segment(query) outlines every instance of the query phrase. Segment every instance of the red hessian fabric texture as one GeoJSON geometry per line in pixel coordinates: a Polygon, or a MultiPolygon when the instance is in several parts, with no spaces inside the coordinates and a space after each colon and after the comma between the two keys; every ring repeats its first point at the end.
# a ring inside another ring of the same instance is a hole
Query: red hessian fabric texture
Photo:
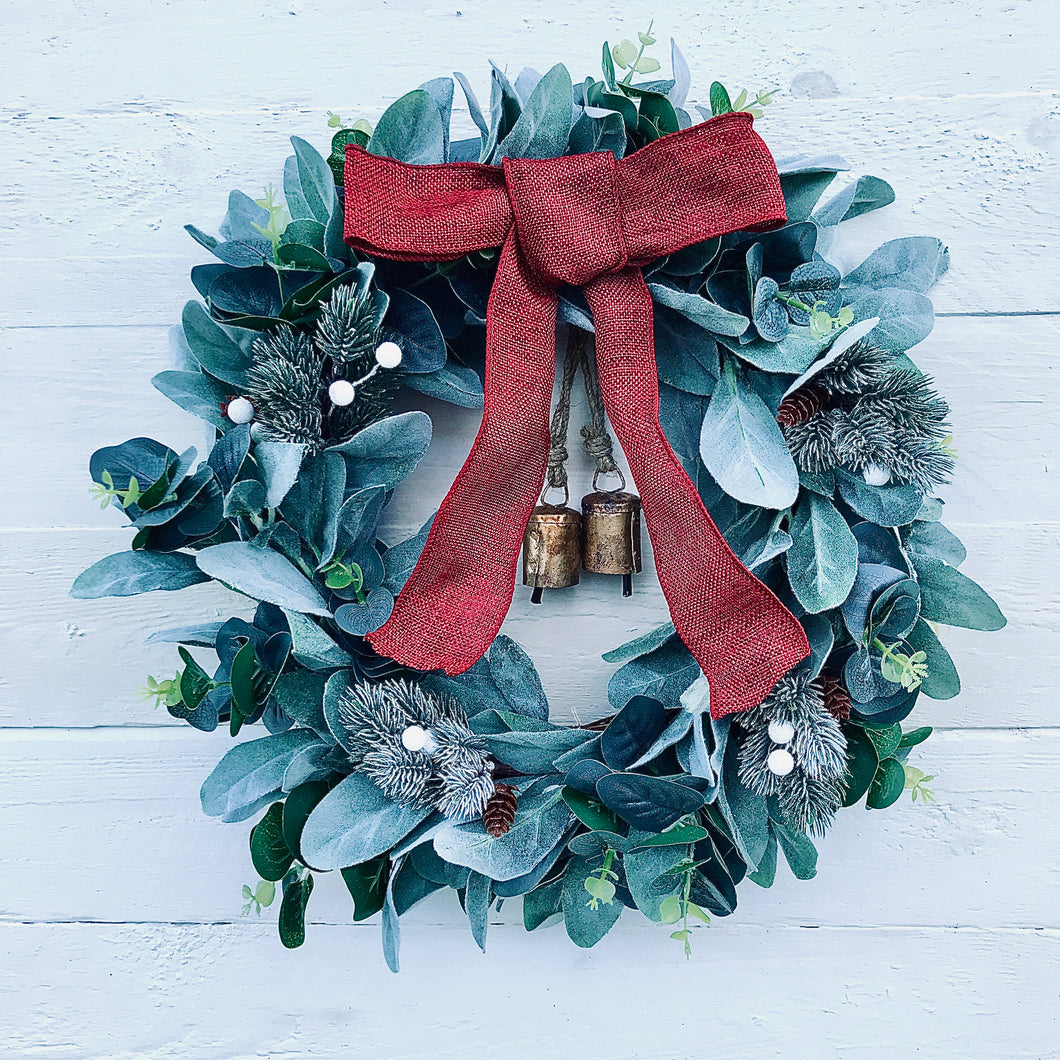
{"type": "Polygon", "coordinates": [[[504,159],[503,168],[470,163],[416,166],[373,155],[348,145],[345,176],[345,238],[357,251],[400,260],[454,260],[478,248],[503,247],[488,305],[485,405],[479,436],[435,519],[423,553],[385,625],[368,637],[377,651],[413,668],[461,674],[477,661],[494,639],[512,598],[523,533],[543,484],[549,445],[549,416],[556,358],[557,286],[580,285],[593,312],[600,383],[605,407],[639,491],[660,581],[677,631],[710,681],[711,713],[716,717],[753,708],[810,649],[801,626],[772,593],[743,567],[713,523],[659,426],[652,303],[639,267],[692,244],[735,230],[769,230],[785,223],[785,206],[774,162],[746,113],[724,115],[659,139],[621,161],[606,152],[539,160],[504,159]]]}

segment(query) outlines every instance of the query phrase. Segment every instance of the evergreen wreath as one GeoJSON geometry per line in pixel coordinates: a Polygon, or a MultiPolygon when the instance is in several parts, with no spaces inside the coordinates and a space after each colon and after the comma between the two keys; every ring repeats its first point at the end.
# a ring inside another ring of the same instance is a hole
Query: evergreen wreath
{"type": "MultiPolygon", "coordinates": [[[[272,904],[280,881],[279,936],[286,947],[301,945],[315,873],[339,869],[360,920],[381,911],[385,959],[398,970],[399,915],[437,889],[454,888],[482,948],[491,905],[520,895],[528,931],[560,916],[577,946],[595,945],[628,907],[669,926],[688,954],[692,921],[732,914],[740,881],[772,885],[780,851],[799,880],[816,874],[816,846],[841,806],[890,807],[904,790],[930,801],[929,776],[906,761],[931,728],[902,728],[920,696],[952,698],[961,684],[935,624],[995,631],[1006,621],[986,592],[958,571],[966,550],[940,522],[944,502],[933,494],[954,468],[945,403],[907,354],[934,324],[927,291],[948,267],[947,249],[934,237],[892,239],[845,276],[827,260],[836,225],[894,201],[885,181],[864,175],[821,202],[843,165],[834,157],[797,156],[778,163],[788,223],[767,233],[735,232],[660,258],[644,270],[652,296],[662,421],[670,442],[733,551],[800,621],[811,650],[753,710],[712,718],[708,682],[670,623],[608,653],[610,717],[579,727],[555,725],[531,659],[503,634],[466,673],[415,672],[377,653],[365,637],[385,623],[429,533],[385,545],[376,534],[382,509],[428,448],[432,424],[421,410],[392,414],[392,398],[401,388],[470,409],[482,407],[486,306],[499,255],[489,248],[446,263],[374,260],[343,242],[343,168],[348,144],[413,164],[610,152],[618,159],[691,124],[688,68],[675,45],[671,79],[632,82],[659,69],[650,30],[603,52],[603,77],[572,86],[562,65],[542,76],[525,69],[513,83],[494,65],[486,112],[458,73],[479,137],[449,141],[454,81],[439,77],[396,101],[373,128],[330,116],[335,132],[329,159],[297,136],[283,172],[283,197],[232,192],[218,238],[187,228],[219,261],[191,270],[201,301],[189,302],[173,335],[177,367],[153,378],[158,390],[209,425],[212,447],[205,461],[143,437],[95,452],[89,466],[101,506],[119,508],[135,530],[131,550],[103,558],[78,577],[71,593],[83,599],[177,589],[214,579],[257,603],[253,617],[157,632],[149,639],[177,644],[181,667],[171,680],[149,679],[145,694],[199,730],[263,725],[268,734],[233,744],[201,788],[203,811],[231,823],[262,815],[250,832],[250,856],[262,882],[244,887],[245,913],[272,904]]],[[[592,399],[591,315],[578,290],[561,289],[558,304],[592,399]]],[[[715,81],[703,119],[744,110],[758,118],[772,93],[733,98],[715,81]]],[[[615,467],[599,408],[585,440],[604,473],[615,467]]],[[[549,462],[549,484],[566,486],[563,414],[549,462]]]]}

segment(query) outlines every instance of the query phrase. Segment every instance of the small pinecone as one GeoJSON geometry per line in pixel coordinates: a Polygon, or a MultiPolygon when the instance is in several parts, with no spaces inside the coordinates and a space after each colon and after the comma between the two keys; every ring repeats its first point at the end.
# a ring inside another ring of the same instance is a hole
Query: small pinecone
{"type": "Polygon", "coordinates": [[[849,694],[837,676],[829,675],[820,677],[820,683],[824,706],[836,720],[848,720],[851,712],[851,702],[849,694]]]}
{"type": "Polygon", "coordinates": [[[509,831],[514,820],[517,808],[517,798],[515,789],[509,785],[502,783],[497,783],[493,793],[487,802],[483,814],[483,819],[486,830],[492,837],[498,838],[504,835],[509,831]]]}
{"type": "Polygon", "coordinates": [[[827,395],[823,390],[810,384],[802,387],[783,399],[779,407],[776,418],[778,423],[782,426],[796,426],[806,422],[824,407],[827,395]]]}

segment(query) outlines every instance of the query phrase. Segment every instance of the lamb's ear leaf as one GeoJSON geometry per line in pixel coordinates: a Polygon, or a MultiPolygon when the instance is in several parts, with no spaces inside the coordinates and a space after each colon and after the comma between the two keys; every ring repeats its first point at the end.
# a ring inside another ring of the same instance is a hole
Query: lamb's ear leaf
{"type": "Polygon", "coordinates": [[[195,557],[183,552],[161,553],[138,550],[114,554],[98,561],[78,576],[69,592],[75,599],[95,599],[112,596],[127,596],[158,590],[172,591],[209,580],[209,576],[197,567],[195,557]]]}

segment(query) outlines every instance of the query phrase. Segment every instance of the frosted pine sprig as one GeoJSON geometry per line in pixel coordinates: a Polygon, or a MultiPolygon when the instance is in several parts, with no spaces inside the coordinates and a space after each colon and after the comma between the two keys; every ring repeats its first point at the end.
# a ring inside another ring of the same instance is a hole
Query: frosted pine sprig
{"type": "Polygon", "coordinates": [[[422,808],[434,806],[450,818],[471,819],[480,815],[494,790],[493,765],[486,752],[484,741],[469,728],[466,714],[453,697],[435,697],[406,681],[388,681],[375,684],[359,684],[344,694],[339,703],[339,719],[347,735],[346,746],[353,764],[395,801],[422,808]]]}
{"type": "Polygon", "coordinates": [[[838,722],[827,710],[820,690],[804,673],[789,673],[780,680],[763,703],[740,718],[739,723],[745,734],[737,759],[739,781],[755,794],[778,797],[782,813],[792,826],[808,834],[821,835],[829,826],[842,800],[842,778],[846,768],[846,739],[838,722]],[[779,749],[786,750],[795,762],[789,773],[781,774],[770,768],[770,756],[779,749]],[[770,732],[771,724],[775,733],[784,731],[787,738],[781,745],[770,732]]]}

